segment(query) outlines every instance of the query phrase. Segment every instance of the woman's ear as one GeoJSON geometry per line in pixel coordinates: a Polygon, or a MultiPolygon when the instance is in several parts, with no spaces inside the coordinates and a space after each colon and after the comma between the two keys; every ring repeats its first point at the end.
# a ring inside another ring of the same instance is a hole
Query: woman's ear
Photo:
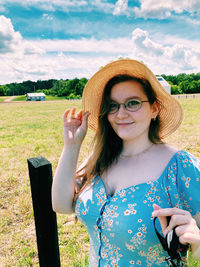
{"type": "Polygon", "coordinates": [[[159,105],[155,100],[154,102],[151,106],[151,110],[152,114],[150,115],[152,115],[152,119],[156,119],[157,116],[159,112],[159,105]]]}

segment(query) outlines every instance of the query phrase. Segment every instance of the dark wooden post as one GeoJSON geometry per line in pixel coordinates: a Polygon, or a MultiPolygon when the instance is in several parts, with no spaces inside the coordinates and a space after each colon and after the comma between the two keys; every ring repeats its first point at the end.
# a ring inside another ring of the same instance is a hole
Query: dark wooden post
{"type": "Polygon", "coordinates": [[[40,267],[60,267],[60,260],[58,240],[56,213],[52,209],[51,195],[52,179],[52,168],[51,164],[48,160],[43,157],[37,157],[28,159],[28,165],[32,196],[32,200],[34,213],[36,232],[37,243],[39,259],[40,267]]]}

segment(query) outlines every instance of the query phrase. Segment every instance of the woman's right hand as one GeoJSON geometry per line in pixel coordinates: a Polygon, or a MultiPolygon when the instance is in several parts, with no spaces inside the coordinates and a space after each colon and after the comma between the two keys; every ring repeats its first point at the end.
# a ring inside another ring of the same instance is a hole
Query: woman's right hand
{"type": "Polygon", "coordinates": [[[65,111],[63,119],[63,124],[64,140],[64,144],[67,145],[76,144],[81,145],[82,142],[87,132],[88,124],[88,116],[91,114],[88,112],[80,111],[77,113],[76,114],[76,109],[75,107],[71,109],[73,110],[68,109],[65,111]],[[71,110],[71,115],[70,113],[71,110]]]}

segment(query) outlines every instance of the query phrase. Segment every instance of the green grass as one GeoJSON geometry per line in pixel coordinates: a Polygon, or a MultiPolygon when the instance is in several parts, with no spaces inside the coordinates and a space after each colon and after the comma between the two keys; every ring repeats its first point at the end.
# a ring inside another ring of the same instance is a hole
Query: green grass
{"type": "MultiPolygon", "coordinates": [[[[67,98],[65,97],[61,97],[49,95],[46,95],[46,101],[55,100],[63,100],[67,98]]],[[[26,101],[26,96],[24,95],[19,95],[21,96],[17,96],[11,101],[26,101]]]]}
{"type": "Polygon", "coordinates": [[[2,102],[11,97],[9,96],[0,96],[0,102],[2,102]]]}
{"type": "MultiPolygon", "coordinates": [[[[0,244],[0,257],[1,267],[28,266],[39,266],[38,262],[33,213],[27,164],[27,159],[39,156],[45,156],[52,164],[54,173],[63,147],[62,122],[63,111],[75,105],[79,110],[81,106],[81,101],[73,101],[61,100],[59,101],[28,102],[7,104],[7,103],[0,105],[0,166],[0,177],[1,181],[0,194],[0,205],[1,209],[0,224],[0,231],[1,235],[0,244]]],[[[88,266],[88,252],[89,248],[88,237],[86,230],[80,223],[74,224],[72,216],[62,215],[57,215],[58,223],[61,263],[63,267],[75,266],[80,267],[88,266]]],[[[185,114],[184,122],[178,131],[167,139],[169,143],[174,145],[180,149],[188,150],[196,156],[200,158],[200,117],[199,113],[200,107],[200,99],[181,99],[185,114]]],[[[93,135],[92,131],[89,131],[82,147],[79,163],[87,156],[89,144],[93,135]]],[[[190,266],[200,267],[200,263],[195,262],[190,258],[190,266]]]]}
{"type": "Polygon", "coordinates": [[[47,95],[46,98],[46,100],[49,100],[47,101],[52,100],[62,100],[67,98],[65,96],[61,97],[49,95],[47,95]]]}
{"type": "Polygon", "coordinates": [[[16,97],[11,100],[13,101],[26,101],[26,96],[24,95],[20,95],[18,96],[14,96],[16,97]]]}

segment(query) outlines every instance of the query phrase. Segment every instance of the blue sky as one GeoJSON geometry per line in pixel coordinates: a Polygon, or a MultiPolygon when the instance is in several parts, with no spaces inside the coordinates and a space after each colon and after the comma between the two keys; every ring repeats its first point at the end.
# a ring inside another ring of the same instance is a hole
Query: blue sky
{"type": "Polygon", "coordinates": [[[121,57],[128,57],[142,61],[150,67],[155,74],[195,73],[200,72],[200,0],[159,0],[87,0],[29,0],[25,1],[19,0],[0,0],[0,84],[30,80],[58,79],[90,77],[102,66],[121,57]]]}

